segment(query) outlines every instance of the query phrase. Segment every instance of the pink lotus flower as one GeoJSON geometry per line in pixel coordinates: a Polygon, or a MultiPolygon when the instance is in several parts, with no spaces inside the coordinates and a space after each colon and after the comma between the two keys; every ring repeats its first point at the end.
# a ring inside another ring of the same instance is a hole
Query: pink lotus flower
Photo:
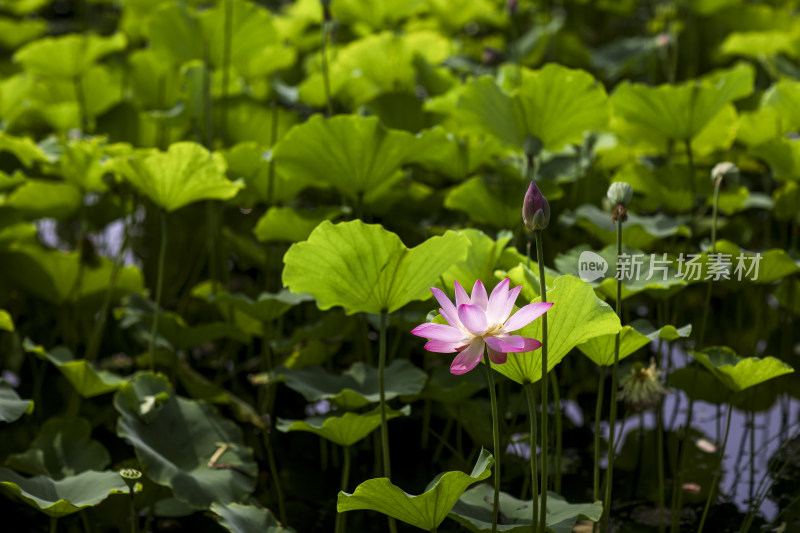
{"type": "Polygon", "coordinates": [[[481,281],[476,281],[470,297],[459,283],[455,281],[455,306],[442,290],[434,287],[430,288],[441,307],[439,311],[448,324],[424,323],[413,329],[411,334],[430,339],[425,346],[428,351],[440,353],[459,352],[451,364],[451,373],[457,375],[463,374],[475,368],[482,358],[486,345],[491,363],[500,364],[507,362],[507,353],[531,352],[541,347],[539,340],[510,334],[525,326],[546,312],[554,304],[550,303],[535,303],[524,306],[509,318],[521,286],[509,290],[510,279],[506,278],[496,286],[489,297],[481,281]]]}

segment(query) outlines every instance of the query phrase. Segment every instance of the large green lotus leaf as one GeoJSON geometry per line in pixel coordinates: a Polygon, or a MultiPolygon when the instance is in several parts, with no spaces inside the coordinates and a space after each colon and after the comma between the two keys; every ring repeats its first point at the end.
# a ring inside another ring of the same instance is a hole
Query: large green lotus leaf
{"type": "Polygon", "coordinates": [[[521,210],[526,187],[525,182],[495,175],[473,177],[451,189],[446,196],[444,202],[445,207],[467,213],[472,221],[503,229],[515,228],[521,224],[521,210]]]}
{"type": "Polygon", "coordinates": [[[12,422],[18,419],[24,414],[30,414],[34,408],[34,402],[31,400],[22,400],[11,385],[0,377],[0,422],[12,422]]]}
{"type": "MultiPolygon", "coordinates": [[[[390,31],[370,35],[350,43],[331,55],[330,74],[331,93],[334,98],[343,100],[354,107],[371,101],[383,93],[414,93],[418,83],[418,66],[420,58],[431,65],[437,65],[449,57],[453,46],[449,40],[438,32],[424,30],[401,33],[390,31]]],[[[326,103],[321,69],[308,75],[299,88],[300,101],[320,107],[326,103]]]]}
{"type": "Polygon", "coordinates": [[[128,56],[128,82],[139,108],[146,110],[157,110],[172,109],[178,104],[181,91],[180,71],[168,62],[152,48],[134,50],[128,56]]]}
{"type": "Polygon", "coordinates": [[[417,164],[425,168],[462,181],[475,172],[483,165],[490,162],[492,158],[499,155],[505,150],[494,137],[482,135],[475,135],[459,137],[438,125],[432,128],[423,130],[416,135],[417,142],[416,146],[405,162],[417,164]]]}
{"type": "Polygon", "coordinates": [[[142,373],[118,391],[114,398],[114,405],[120,416],[117,426],[117,435],[131,441],[145,473],[156,483],[169,486],[178,500],[196,509],[206,509],[214,502],[228,503],[241,500],[254,490],[257,471],[252,450],[244,445],[241,431],[234,423],[219,416],[208,404],[175,396],[164,376],[142,373]],[[215,459],[216,463],[210,466],[210,459],[215,459]]]}
{"type": "Polygon", "coordinates": [[[6,331],[13,332],[15,328],[14,329],[14,324],[12,319],[10,315],[7,311],[0,309],[0,330],[4,330],[6,331]]]}
{"type": "Polygon", "coordinates": [[[520,147],[526,137],[532,136],[541,140],[547,150],[558,150],[568,143],[582,144],[584,132],[604,128],[608,121],[607,96],[601,85],[588,73],[554,64],[550,64],[537,71],[523,69],[518,72],[519,84],[509,93],[505,92],[492,78],[483,77],[470,82],[461,92],[456,112],[459,121],[470,131],[479,131],[492,134],[505,143],[520,147]]]}
{"type": "MultiPolygon", "coordinates": [[[[678,275],[676,267],[673,262],[674,258],[668,255],[665,260],[662,254],[646,254],[640,250],[623,245],[623,255],[631,259],[625,267],[625,278],[622,283],[622,300],[644,291],[663,291],[687,284],[678,275]],[[662,265],[659,261],[669,261],[662,265]],[[666,272],[659,270],[666,267],[666,272]],[[635,273],[638,268],[638,277],[635,273]]],[[[587,259],[600,263],[604,261],[608,269],[596,279],[591,280],[592,285],[599,294],[609,299],[615,299],[617,282],[615,278],[617,267],[616,245],[609,245],[601,250],[596,251],[585,245],[581,245],[555,257],[555,263],[557,270],[565,274],[579,275],[581,271],[582,255],[590,252],[594,254],[587,259]]]]}
{"type": "MultiPolygon", "coordinates": [[[[596,296],[590,284],[572,276],[561,276],[555,280],[554,288],[547,290],[547,301],[554,304],[547,312],[548,334],[548,373],[576,346],[594,337],[613,334],[621,330],[619,318],[611,307],[596,296]]],[[[495,370],[518,383],[537,382],[542,376],[541,348],[533,352],[517,354],[509,353],[506,363],[492,366],[495,370]]],[[[521,336],[542,340],[542,320],[538,319],[519,331],[521,336]]]]}
{"type": "MultiPolygon", "coordinates": [[[[287,387],[302,394],[308,402],[316,402],[322,400],[328,400],[340,407],[347,409],[356,409],[379,401],[378,372],[376,368],[358,362],[340,375],[330,374],[317,365],[300,369],[280,369],[275,373],[282,377],[287,387]]],[[[416,395],[421,391],[427,381],[427,374],[406,360],[397,359],[386,367],[384,376],[385,384],[385,399],[389,400],[401,395],[416,395]]]]}
{"type": "MultiPolygon", "coordinates": [[[[329,440],[341,446],[350,446],[360,441],[381,425],[381,412],[379,407],[364,414],[348,412],[341,416],[313,416],[303,420],[289,420],[278,418],[276,428],[281,432],[300,431],[310,432],[329,440]]],[[[399,411],[386,408],[386,419],[389,420],[401,416],[409,416],[411,407],[407,405],[399,411]]]]}
{"type": "Polygon", "coordinates": [[[29,475],[44,475],[56,480],[67,478],[89,470],[100,471],[107,467],[111,461],[109,453],[99,441],[91,439],[91,426],[88,420],[83,418],[66,417],[62,418],[51,418],[42,425],[33,441],[25,452],[10,455],[6,460],[6,465],[29,475]]]}
{"type": "Polygon", "coordinates": [[[166,152],[153,153],[149,151],[126,158],[119,158],[110,163],[110,168],[118,171],[141,192],[145,194],[159,206],[170,212],[197,201],[214,199],[225,200],[232,198],[242,186],[240,183],[232,182],[225,177],[226,165],[224,158],[218,153],[211,154],[199,144],[192,142],[179,142],[172,144],[166,152]]]}
{"type": "Polygon", "coordinates": [[[180,66],[189,61],[196,59],[203,59],[204,52],[202,27],[185,2],[177,3],[168,2],[150,16],[146,32],[152,49],[160,57],[176,66],[180,66]]]}
{"type": "MultiPolygon", "coordinates": [[[[489,484],[479,484],[464,493],[449,513],[449,517],[464,526],[470,531],[480,533],[492,531],[493,489],[489,484]]],[[[580,519],[598,522],[602,514],[602,501],[584,504],[570,504],[561,496],[548,490],[546,521],[548,533],[571,533],[576,522],[580,519]]],[[[501,491],[499,506],[503,517],[503,523],[497,525],[497,531],[511,533],[527,533],[531,530],[532,508],[532,500],[520,500],[501,491]]]]}
{"type": "Polygon", "coordinates": [[[109,146],[97,139],[81,140],[69,142],[63,146],[63,150],[59,158],[57,172],[68,182],[78,187],[84,192],[105,191],[107,187],[103,180],[105,170],[100,162],[110,156],[132,151],[130,145],[117,145],[109,146]]]}
{"type": "Polygon", "coordinates": [[[213,503],[209,509],[217,516],[220,525],[232,533],[289,533],[295,530],[283,527],[268,509],[237,503],[224,504],[220,503],[213,503]]]}
{"type": "MultiPolygon", "coordinates": [[[[24,166],[29,167],[36,163],[47,163],[49,159],[41,147],[36,144],[29,137],[16,137],[8,134],[4,131],[0,131],[0,152],[6,151],[12,153],[24,166]]],[[[0,90],[0,96],[6,97],[4,91],[0,90]]],[[[3,113],[2,117],[8,120],[6,113],[3,113]]]]}
{"type": "Polygon", "coordinates": [[[338,496],[337,511],[342,512],[356,510],[372,510],[380,512],[426,531],[434,531],[447,516],[460,497],[469,486],[490,476],[490,469],[495,460],[487,450],[482,449],[475,466],[469,475],[459,471],[446,472],[437,477],[422,495],[410,495],[391,483],[386,477],[368,480],[358,486],[352,495],[341,491],[338,496]]]}
{"type": "Polygon", "coordinates": [[[557,64],[552,63],[539,70],[534,71],[522,70],[521,84],[517,87],[514,96],[514,112],[520,115],[526,136],[536,137],[542,141],[546,149],[557,151],[567,144],[582,144],[584,132],[603,129],[608,124],[608,98],[602,85],[590,74],[581,70],[567,68],[557,64]]]}
{"type": "Polygon", "coordinates": [[[228,2],[222,2],[200,14],[199,18],[208,47],[210,63],[218,68],[224,68],[224,61],[226,26],[229,33],[233,37],[230,44],[230,65],[239,73],[247,78],[266,77],[278,70],[291,66],[295,59],[294,50],[283,44],[273,24],[273,19],[268,10],[255,3],[244,0],[232,0],[228,2]],[[230,8],[230,17],[225,13],[230,8]]]}
{"type": "Polygon", "coordinates": [[[316,299],[319,307],[324,310],[337,305],[344,307],[347,313],[365,312],[370,313],[393,312],[413,300],[425,299],[431,295],[429,289],[451,265],[465,259],[469,242],[465,237],[449,231],[442,236],[431,238],[411,249],[406,248],[398,236],[379,225],[368,225],[358,220],[334,225],[327,221],[320,224],[304,242],[293,244],[284,257],[283,284],[295,293],[309,293],[316,299]]]}
{"type": "Polygon", "coordinates": [[[800,280],[788,278],[786,278],[775,288],[774,295],[780,305],[795,314],[800,315],[800,280]]]}
{"type": "Polygon", "coordinates": [[[719,49],[724,55],[746,57],[757,60],[783,53],[790,55],[794,52],[796,36],[789,32],[779,31],[747,31],[729,33],[719,49]]]}
{"type": "MultiPolygon", "coordinates": [[[[633,213],[628,213],[628,218],[624,225],[625,243],[629,246],[646,250],[650,249],[653,245],[668,237],[677,236],[686,237],[690,236],[689,227],[685,224],[688,220],[681,218],[675,218],[659,213],[649,216],[640,216],[633,213]]],[[[605,244],[616,243],[616,229],[611,213],[607,212],[592,204],[583,204],[573,211],[565,211],[559,218],[560,223],[569,227],[576,224],[590,232],[605,244]]]]}
{"type": "Polygon", "coordinates": [[[258,221],[253,231],[256,238],[261,242],[297,242],[306,240],[316,226],[323,221],[331,221],[341,216],[346,212],[340,207],[322,207],[314,209],[300,209],[289,207],[271,207],[258,221]]]}
{"type": "Polygon", "coordinates": [[[478,229],[464,229],[460,233],[470,241],[466,259],[453,265],[442,274],[443,290],[452,292],[454,285],[454,281],[458,281],[463,286],[471,288],[476,281],[480,280],[487,285],[487,289],[491,290],[493,275],[498,266],[504,250],[512,239],[510,234],[499,235],[496,241],[478,229]]]}
{"type": "Polygon", "coordinates": [[[642,129],[656,133],[664,138],[679,141],[691,140],[700,133],[715,116],[728,104],[751,94],[753,90],[754,70],[751,66],[740,64],[731,69],[714,75],[705,80],[691,82],[681,85],[664,85],[652,87],[625,81],[618,85],[610,99],[615,114],[625,121],[642,129]]]}
{"type": "Polygon", "coordinates": [[[777,188],[773,191],[774,207],[772,214],[777,220],[788,221],[794,220],[797,213],[797,206],[800,205],[800,186],[798,182],[790,181],[784,183],[781,187],[777,188]]]}
{"type": "Polygon", "coordinates": [[[7,468],[0,468],[0,486],[6,492],[12,494],[31,506],[53,517],[62,517],[99,504],[112,494],[127,494],[128,489],[118,472],[101,472],[89,471],[60,480],[55,480],[45,476],[37,476],[26,478],[7,468]]]}
{"type": "Polygon", "coordinates": [[[336,20],[348,24],[365,24],[372,29],[392,29],[397,27],[398,23],[424,8],[424,0],[386,0],[378,2],[365,2],[361,0],[337,0],[331,4],[331,13],[336,20]]]}
{"type": "Polygon", "coordinates": [[[762,106],[752,111],[744,111],[739,114],[739,128],[737,132],[737,140],[750,147],[757,146],[782,137],[783,133],[782,121],[777,111],[774,107],[766,107],[762,106]]]}
{"type": "Polygon", "coordinates": [[[716,405],[721,405],[730,402],[731,398],[731,394],[725,387],[721,387],[716,377],[704,368],[695,364],[671,371],[667,378],[667,386],[684,391],[689,398],[702,401],[716,405]]]}
{"type": "MultiPolygon", "coordinates": [[[[616,338],[616,334],[604,335],[595,337],[579,345],[577,348],[596,364],[600,366],[608,366],[613,365],[614,361],[616,338]]],[[[623,326],[620,335],[620,343],[619,360],[622,360],[650,342],[649,338],[630,326],[623,326]]]]}
{"type": "Polygon", "coordinates": [[[377,118],[351,115],[324,118],[320,115],[315,115],[308,121],[292,129],[276,147],[274,154],[280,172],[312,183],[316,182],[332,186],[356,201],[361,196],[385,190],[400,177],[397,172],[417,143],[410,133],[384,128],[377,118]]]}
{"type": "MultiPolygon", "coordinates": [[[[194,326],[188,326],[181,316],[175,313],[162,311],[159,315],[157,345],[172,350],[187,349],[211,341],[225,338],[232,339],[245,344],[250,341],[248,334],[232,324],[221,322],[212,322],[194,326]]],[[[123,307],[115,309],[114,314],[120,322],[122,328],[134,327],[136,335],[143,344],[149,344],[150,339],[154,308],[153,303],[137,294],[128,298],[123,307]]]]}
{"type": "Polygon", "coordinates": [[[733,392],[738,392],[766,381],[794,371],[792,367],[780,360],[770,356],[762,359],[756,357],[742,358],[729,348],[724,346],[715,346],[696,352],[689,352],[696,359],[733,392]]]}
{"type": "MultiPolygon", "coordinates": [[[[0,272],[5,280],[18,288],[50,302],[61,303],[66,301],[87,300],[100,303],[108,289],[114,265],[110,259],[101,256],[99,267],[84,265],[81,278],[80,290],[75,291],[81,270],[80,255],[76,252],[66,253],[54,250],[47,250],[35,244],[14,243],[0,253],[0,272]]],[[[142,274],[136,266],[126,266],[119,270],[114,288],[113,298],[118,298],[128,293],[141,291],[143,287],[142,274]]]]}
{"type": "Polygon", "coordinates": [[[123,50],[127,45],[127,40],[124,34],[116,33],[109,37],[103,37],[91,34],[70,34],[57,37],[45,37],[29,44],[18,51],[14,56],[14,61],[21,64],[26,71],[36,75],[59,78],[74,79],[85,75],[96,62],[106,55],[123,50]]]}
{"type": "Polygon", "coordinates": [[[69,183],[46,180],[30,179],[12,192],[5,202],[6,206],[11,207],[21,212],[24,217],[31,219],[47,217],[62,219],[69,217],[81,206],[83,199],[81,192],[77,187],[69,183]]]}
{"type": "Polygon", "coordinates": [[[12,50],[45,34],[48,28],[47,22],[39,19],[20,20],[2,16],[0,16],[0,47],[8,50],[12,50]]]}
{"type": "Polygon", "coordinates": [[[84,359],[74,360],[72,353],[65,347],[56,347],[49,351],[34,343],[27,337],[23,342],[23,348],[26,352],[31,353],[43,360],[48,361],[55,366],[74,387],[83,398],[89,398],[118,390],[126,380],[109,371],[97,369],[94,364],[84,359]]]}
{"type": "Polygon", "coordinates": [[[49,0],[0,0],[0,10],[10,13],[17,16],[22,16],[29,15],[39,10],[51,2],[49,0]]]}

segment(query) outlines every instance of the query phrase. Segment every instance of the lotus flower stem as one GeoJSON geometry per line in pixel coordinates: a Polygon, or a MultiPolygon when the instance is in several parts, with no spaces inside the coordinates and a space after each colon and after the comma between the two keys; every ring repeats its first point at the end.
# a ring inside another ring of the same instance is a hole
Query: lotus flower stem
{"type": "MultiPolygon", "coordinates": [[[[379,347],[379,359],[378,370],[381,424],[381,437],[382,459],[383,473],[384,477],[391,479],[391,470],[388,431],[386,416],[385,384],[384,377],[386,361],[386,332],[387,316],[386,312],[382,312],[380,316],[379,347]]],[[[392,533],[396,533],[396,523],[394,518],[389,517],[389,526],[392,533]]]]}
{"type": "Polygon", "coordinates": [[[57,531],[57,520],[59,520],[55,517],[50,517],[50,533],[56,533],[57,531]]]}
{"type": "Polygon", "coordinates": [[[657,466],[658,488],[659,527],[659,533],[664,533],[666,525],[664,520],[665,496],[664,471],[663,433],[663,400],[659,404],[657,414],[656,426],[657,466]]]}
{"type": "Polygon", "coordinates": [[[160,213],[161,231],[161,240],[158,259],[158,264],[156,288],[154,307],[154,311],[149,348],[149,365],[151,373],[154,370],[155,362],[156,337],[158,332],[158,323],[160,312],[160,306],[163,283],[163,275],[167,243],[167,213],[163,210],[159,209],[160,213]]]}
{"type": "Polygon", "coordinates": [[[269,426],[262,431],[264,445],[267,453],[268,465],[272,479],[278,503],[279,514],[282,524],[287,525],[287,521],[284,498],[282,487],[280,481],[280,477],[276,462],[274,452],[271,443],[271,432],[269,426]]]}
{"type": "MultiPolygon", "coordinates": [[[[548,476],[548,386],[547,373],[548,369],[547,356],[547,316],[542,314],[542,337],[541,341],[542,359],[542,431],[541,441],[542,445],[541,501],[540,530],[546,532],[546,520],[548,476]]],[[[544,262],[541,230],[534,230],[534,234],[537,252],[537,260],[538,264],[541,302],[546,303],[546,288],[544,262]]]]}
{"type": "Polygon", "coordinates": [[[729,403],[726,421],[726,426],[722,446],[719,453],[719,459],[716,470],[715,468],[712,482],[705,505],[697,533],[702,533],[705,521],[719,481],[729,433],[732,412],[733,408],[729,403]]]}
{"type": "Polygon", "coordinates": [[[233,4],[232,0],[224,0],[223,41],[222,74],[222,87],[221,98],[222,104],[220,109],[221,115],[220,120],[222,132],[221,135],[224,139],[227,132],[227,103],[230,75],[231,58],[233,42],[232,34],[233,12],[233,4]]]}
{"type": "Polygon", "coordinates": [[[556,430],[556,449],[555,472],[554,488],[556,493],[561,493],[561,477],[562,449],[562,412],[560,402],[560,396],[558,386],[558,380],[555,371],[550,373],[551,384],[553,388],[554,410],[554,414],[556,430]]]}
{"type": "MultiPolygon", "coordinates": [[[[615,427],[617,411],[618,371],[619,364],[620,342],[620,333],[618,332],[615,337],[615,341],[614,362],[612,370],[611,398],[610,403],[609,434],[609,443],[607,463],[608,463],[605,491],[605,497],[603,509],[604,518],[603,523],[603,531],[609,531],[609,526],[612,486],[613,486],[613,470],[615,450],[615,427]]],[[[622,254],[622,233],[623,217],[619,217],[616,222],[617,224],[617,258],[622,254]]],[[[622,285],[622,281],[619,277],[617,280],[616,301],[616,314],[621,317],[622,285]]]]}
{"type": "Polygon", "coordinates": [[[536,443],[537,429],[536,419],[537,415],[535,401],[535,393],[533,383],[527,381],[524,385],[528,402],[528,406],[530,421],[530,461],[531,479],[532,501],[532,523],[534,533],[538,530],[538,510],[539,504],[537,462],[537,447],[536,443]]]}
{"type": "Polygon", "coordinates": [[[606,373],[605,367],[601,366],[598,387],[597,402],[595,412],[594,448],[594,465],[593,488],[593,501],[599,500],[600,486],[599,480],[600,480],[599,468],[600,454],[600,423],[604,393],[604,385],[606,373]]]}
{"type": "MultiPolygon", "coordinates": [[[[277,100],[273,100],[271,104],[271,119],[270,142],[270,151],[274,148],[275,143],[277,142],[279,121],[277,100]]],[[[267,203],[270,207],[275,204],[274,193],[275,171],[275,159],[271,154],[270,156],[268,171],[267,196],[267,203]]]]}
{"type": "MultiPolygon", "coordinates": [[[[718,216],[718,210],[719,192],[722,178],[714,180],[714,188],[711,235],[711,247],[712,253],[716,253],[716,236],[718,216]]],[[[712,284],[708,282],[707,287],[703,316],[698,337],[698,348],[702,348],[707,326],[707,322],[711,298],[712,284]]]]}
{"type": "MultiPolygon", "coordinates": [[[[348,489],[351,464],[351,453],[350,446],[343,446],[343,464],[341,482],[341,491],[345,493],[348,489]]],[[[337,533],[345,533],[346,529],[346,513],[337,513],[335,531],[337,533]]]]}
{"type": "Polygon", "coordinates": [[[81,76],[75,76],[73,79],[74,88],[80,116],[80,125],[83,132],[89,133],[89,123],[87,113],[87,109],[85,93],[81,76]]]}
{"type": "Polygon", "coordinates": [[[492,533],[496,533],[499,513],[500,485],[500,461],[502,451],[500,445],[498,411],[494,379],[491,367],[491,362],[488,355],[488,352],[484,352],[483,356],[486,370],[489,390],[492,414],[493,448],[493,453],[495,458],[494,469],[494,488],[492,529],[492,533]]]}

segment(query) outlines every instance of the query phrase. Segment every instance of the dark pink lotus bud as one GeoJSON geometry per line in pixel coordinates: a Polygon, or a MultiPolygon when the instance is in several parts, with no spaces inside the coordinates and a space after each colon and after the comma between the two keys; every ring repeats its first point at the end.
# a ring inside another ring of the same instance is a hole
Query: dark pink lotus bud
{"type": "Polygon", "coordinates": [[[543,230],[548,226],[550,218],[550,208],[548,202],[534,182],[531,182],[524,198],[522,213],[523,222],[529,231],[538,230],[543,230]]]}

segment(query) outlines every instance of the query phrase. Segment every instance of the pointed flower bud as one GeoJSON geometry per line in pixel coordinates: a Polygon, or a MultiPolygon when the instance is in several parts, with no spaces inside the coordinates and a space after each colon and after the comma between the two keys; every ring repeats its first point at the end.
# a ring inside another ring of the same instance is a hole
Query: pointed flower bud
{"type": "Polygon", "coordinates": [[[626,182],[616,182],[611,184],[606,195],[614,207],[620,204],[626,208],[632,199],[633,191],[632,187],[626,182]]]}
{"type": "Polygon", "coordinates": [[[524,198],[522,213],[523,222],[529,231],[538,230],[543,230],[548,226],[550,218],[550,208],[548,202],[534,182],[531,182],[524,198]]]}
{"type": "Polygon", "coordinates": [[[722,162],[714,166],[711,172],[711,178],[714,183],[723,178],[735,181],[738,179],[740,173],[738,167],[734,164],[730,162],[722,162]]]}

